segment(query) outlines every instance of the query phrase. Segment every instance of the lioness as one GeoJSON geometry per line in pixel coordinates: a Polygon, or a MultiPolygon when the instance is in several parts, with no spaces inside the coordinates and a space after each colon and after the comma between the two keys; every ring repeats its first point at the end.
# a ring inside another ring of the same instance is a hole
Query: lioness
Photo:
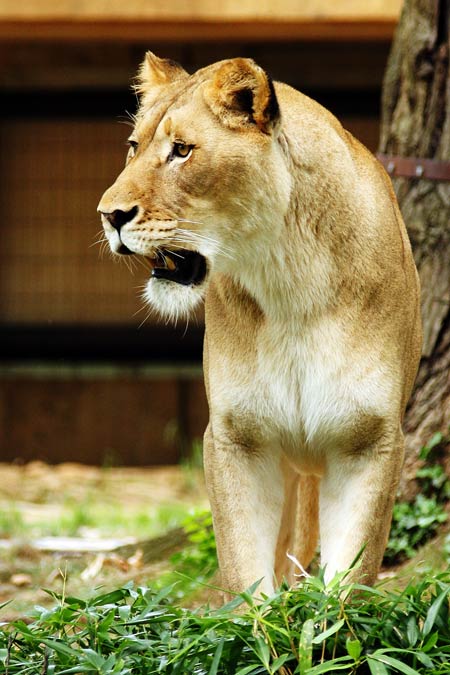
{"type": "Polygon", "coordinates": [[[402,417],[414,381],[420,353],[419,285],[408,238],[388,176],[368,151],[323,107],[285,84],[275,83],[252,60],[240,58],[222,61],[188,75],[179,65],[148,53],[137,77],[140,102],[125,168],[101,199],[99,209],[112,252],[145,256],[153,269],[144,294],[147,302],[166,318],[187,315],[205,298],[206,326],[203,364],[211,416],[204,443],[206,480],[212,508],[223,587],[237,592],[262,579],[258,592],[270,594],[283,575],[292,581],[293,570],[285,553],[291,552],[306,568],[321,540],[321,562],[328,578],[348,567],[362,549],[363,553],[355,577],[371,584],[376,576],[387,540],[393,503],[403,459],[402,417]]]}

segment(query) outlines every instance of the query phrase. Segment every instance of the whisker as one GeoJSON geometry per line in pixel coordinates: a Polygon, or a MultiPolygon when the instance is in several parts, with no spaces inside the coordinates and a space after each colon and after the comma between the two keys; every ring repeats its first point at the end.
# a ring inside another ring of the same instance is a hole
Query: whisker
{"type": "Polygon", "coordinates": [[[150,307],[146,315],[140,324],[139,323],[138,329],[140,329],[151,316],[153,311],[150,307]]]}
{"type": "Polygon", "coordinates": [[[144,270],[148,272],[149,270],[150,272],[151,268],[146,260],[144,256],[136,256],[135,259],[136,264],[140,265],[144,270]]]}
{"type": "Polygon", "coordinates": [[[213,237],[209,235],[205,234],[199,232],[186,230],[182,228],[178,228],[178,232],[183,235],[193,240],[193,241],[198,240],[203,240],[204,242],[211,243],[216,246],[221,246],[217,240],[213,237]]]}
{"type": "Polygon", "coordinates": [[[108,243],[109,242],[105,241],[101,243],[99,251],[99,257],[102,261],[106,252],[109,250],[108,243]]]}
{"type": "Polygon", "coordinates": [[[135,290],[139,291],[143,293],[144,293],[147,287],[148,282],[143,283],[145,284],[140,284],[136,286],[135,285],[135,290]]]}
{"type": "Polygon", "coordinates": [[[121,256],[122,261],[123,261],[131,275],[134,275],[135,270],[133,266],[132,261],[128,256],[121,256]]]}
{"type": "Polygon", "coordinates": [[[99,260],[103,260],[104,256],[105,258],[105,253],[107,253],[112,257],[111,249],[109,248],[108,243],[107,241],[102,241],[99,248],[98,253],[99,260]]]}
{"type": "Polygon", "coordinates": [[[135,125],[134,123],[127,119],[118,119],[118,122],[121,124],[125,125],[134,129],[135,125]]]}
{"type": "Polygon", "coordinates": [[[91,247],[105,240],[106,236],[105,232],[102,227],[101,229],[96,232],[93,236],[94,242],[88,247],[91,247]]]}
{"type": "Polygon", "coordinates": [[[125,113],[132,122],[135,123],[137,122],[137,115],[133,113],[131,113],[127,110],[125,110],[125,113]]]}
{"type": "Polygon", "coordinates": [[[134,318],[139,314],[145,310],[148,310],[148,306],[147,305],[143,305],[132,314],[132,318],[134,318]]]}
{"type": "Polygon", "coordinates": [[[182,339],[183,338],[186,336],[189,326],[189,315],[186,315],[186,324],[185,329],[182,335],[182,339]]]}
{"type": "Polygon", "coordinates": [[[188,220],[190,219],[176,218],[177,222],[180,222],[193,224],[204,225],[204,222],[200,221],[188,220]]]}
{"type": "Polygon", "coordinates": [[[225,247],[212,237],[195,232],[191,232],[179,229],[170,243],[187,243],[191,245],[198,245],[199,243],[211,245],[219,253],[232,260],[235,260],[235,258],[227,247],[225,247]]]}
{"type": "Polygon", "coordinates": [[[175,257],[179,257],[180,259],[184,259],[184,256],[180,254],[179,254],[175,251],[171,251],[171,252],[175,257]]]}
{"type": "Polygon", "coordinates": [[[133,114],[126,110],[125,112],[125,116],[119,116],[118,120],[119,122],[125,124],[134,128],[136,124],[137,120],[137,116],[133,114]]]}
{"type": "Polygon", "coordinates": [[[92,247],[98,246],[98,245],[108,241],[106,237],[104,237],[94,241],[91,245],[90,243],[89,248],[94,248],[92,247]]]}

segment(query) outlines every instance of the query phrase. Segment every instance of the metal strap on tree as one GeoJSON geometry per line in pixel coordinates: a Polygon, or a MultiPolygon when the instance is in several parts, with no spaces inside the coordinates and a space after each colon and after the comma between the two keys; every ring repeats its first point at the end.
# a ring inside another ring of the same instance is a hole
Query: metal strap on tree
{"type": "Polygon", "coordinates": [[[387,171],[392,177],[421,178],[428,180],[441,181],[450,181],[450,162],[443,161],[425,158],[409,157],[403,157],[392,155],[377,153],[377,157],[387,171]]]}

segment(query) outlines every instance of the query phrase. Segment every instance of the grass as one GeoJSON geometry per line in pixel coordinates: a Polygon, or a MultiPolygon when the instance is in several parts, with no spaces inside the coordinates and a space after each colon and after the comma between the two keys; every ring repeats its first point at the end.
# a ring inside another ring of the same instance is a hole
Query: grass
{"type": "MultiPolygon", "coordinates": [[[[192,603],[192,594],[208,585],[218,565],[210,513],[199,517],[199,510],[184,523],[190,537],[189,544],[166,561],[153,579],[146,568],[134,577],[137,581],[123,585],[123,579],[92,592],[73,583],[74,569],[59,573],[60,587],[47,591],[46,596],[26,619],[9,620],[10,608],[6,602],[3,607],[4,625],[0,629],[0,658],[2,675],[65,675],[71,673],[87,673],[131,675],[165,673],[176,675],[311,675],[347,673],[357,675],[384,675],[405,674],[450,675],[450,572],[422,572],[418,579],[413,569],[402,590],[390,584],[374,589],[348,585],[345,574],[339,575],[326,587],[322,573],[304,580],[296,589],[281,588],[273,597],[257,601],[253,596],[256,586],[239,595],[226,608],[210,609],[207,605],[195,610],[180,607],[180,602],[192,603]]],[[[153,509],[133,503],[133,508],[115,507],[111,498],[104,507],[89,490],[82,499],[70,498],[59,504],[59,513],[53,522],[26,522],[17,504],[0,518],[0,530],[36,535],[40,533],[78,534],[91,528],[102,534],[152,536],[185,520],[187,504],[160,505],[153,509]]],[[[435,437],[422,452],[423,465],[416,475],[422,492],[411,504],[397,504],[390,539],[391,562],[405,560],[434,533],[447,517],[443,506],[450,496],[450,483],[440,463],[438,451],[443,437],[435,437]]],[[[450,560],[450,535],[441,534],[441,547],[450,560]]]]}
{"type": "Polygon", "coordinates": [[[167,503],[152,507],[148,505],[132,505],[128,507],[118,503],[104,504],[96,497],[87,494],[81,501],[70,497],[51,511],[46,509],[40,514],[37,508],[31,519],[28,513],[29,507],[24,509],[22,504],[10,502],[0,510],[0,537],[20,537],[35,538],[43,536],[77,536],[89,530],[95,531],[96,536],[105,537],[113,536],[117,538],[134,536],[140,539],[150,538],[181,524],[186,517],[187,505],[181,502],[167,503]]]}
{"type": "Polygon", "coordinates": [[[388,675],[392,673],[442,675],[450,673],[450,625],[449,621],[450,573],[410,584],[401,594],[346,585],[345,575],[339,575],[326,587],[321,575],[307,579],[296,589],[282,589],[274,596],[259,603],[252,598],[255,587],[239,595],[221,610],[185,610],[167,600],[173,590],[170,586],[156,591],[150,588],[126,586],[108,593],[95,594],[87,601],[75,597],[55,596],[56,604],[52,609],[36,608],[31,624],[19,620],[0,631],[0,657],[7,675],[35,675],[81,673],[150,675],[154,673],[210,675],[294,675],[319,675],[323,673],[343,673],[388,675]],[[350,591],[357,591],[346,601],[350,591]]]}
{"type": "Polygon", "coordinates": [[[409,581],[403,591],[347,585],[345,574],[340,574],[326,587],[322,574],[305,579],[296,589],[281,588],[273,597],[257,602],[253,596],[256,585],[221,609],[212,610],[205,606],[196,610],[182,609],[179,602],[209,579],[217,564],[210,515],[190,517],[185,526],[190,536],[189,545],[170,559],[170,569],[149,585],[136,586],[130,583],[106,592],[102,590],[84,597],[68,595],[65,582],[61,593],[46,591],[53,607],[36,607],[29,618],[7,622],[0,630],[0,658],[6,675],[63,675],[71,673],[96,673],[104,675],[150,675],[154,673],[209,675],[319,675],[323,673],[345,673],[363,675],[417,674],[440,675],[450,674],[450,572],[425,576],[415,581],[409,581]]]}
{"type": "MultiPolygon", "coordinates": [[[[155,536],[173,527],[179,526],[186,516],[186,505],[181,503],[164,504],[154,508],[141,506],[126,510],[122,505],[102,505],[88,498],[81,502],[66,502],[63,511],[50,527],[40,524],[39,528],[53,535],[60,535],[75,536],[87,529],[92,529],[104,536],[113,536],[117,538],[131,535],[143,539],[155,536]]],[[[34,530],[38,529],[35,524],[34,530]]]]}

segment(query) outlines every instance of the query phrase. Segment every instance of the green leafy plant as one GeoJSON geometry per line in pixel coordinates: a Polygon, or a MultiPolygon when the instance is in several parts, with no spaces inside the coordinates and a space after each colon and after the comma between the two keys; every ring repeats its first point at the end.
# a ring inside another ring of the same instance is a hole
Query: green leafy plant
{"type": "Polygon", "coordinates": [[[155,583],[158,588],[171,585],[173,590],[171,597],[178,600],[187,596],[198,588],[200,584],[208,582],[218,568],[215,538],[212,523],[212,514],[208,511],[194,511],[183,521],[183,526],[188,536],[187,545],[171,556],[169,562],[171,569],[157,579],[155,583]]]}
{"type": "Polygon", "coordinates": [[[440,524],[447,520],[447,514],[444,508],[435,497],[427,497],[419,493],[412,503],[400,502],[394,506],[392,523],[390,536],[385,554],[385,561],[390,563],[399,562],[407,558],[413,558],[419,546],[423,544],[435,534],[440,524]]]}
{"type": "Polygon", "coordinates": [[[58,603],[51,609],[36,608],[32,622],[16,621],[0,630],[0,660],[7,675],[66,675],[70,673],[127,674],[210,675],[314,675],[344,673],[365,675],[416,674],[448,675],[450,658],[450,617],[449,613],[450,577],[449,573],[409,585],[401,594],[345,584],[345,574],[338,575],[326,586],[321,575],[307,579],[296,589],[282,589],[272,597],[261,600],[254,600],[257,583],[220,610],[185,610],[170,603],[171,587],[156,590],[142,587],[136,589],[129,585],[111,592],[95,595],[87,601],[72,597],[54,596],[58,603]]]}
{"type": "Polygon", "coordinates": [[[417,471],[416,476],[420,482],[422,490],[427,494],[433,494],[437,497],[438,501],[444,501],[450,499],[450,481],[446,472],[442,464],[438,463],[440,451],[450,440],[438,431],[432,438],[428,444],[422,448],[419,457],[425,464],[417,471]]]}
{"type": "Polygon", "coordinates": [[[443,467],[438,461],[439,450],[446,441],[442,433],[436,433],[428,444],[422,448],[419,457],[425,464],[416,472],[416,477],[419,484],[420,491],[412,502],[399,502],[394,505],[392,522],[390,535],[384,558],[385,562],[389,564],[400,562],[415,555],[416,550],[434,535],[441,524],[445,522],[448,518],[444,503],[450,498],[450,481],[443,467]]]}

